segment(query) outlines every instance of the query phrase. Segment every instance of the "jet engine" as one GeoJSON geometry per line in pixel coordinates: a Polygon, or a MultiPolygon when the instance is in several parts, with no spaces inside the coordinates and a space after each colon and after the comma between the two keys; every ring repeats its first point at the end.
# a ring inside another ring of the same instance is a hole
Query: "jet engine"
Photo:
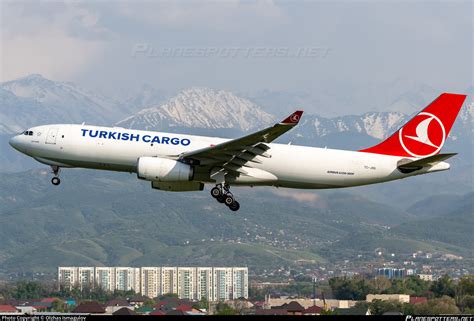
{"type": "Polygon", "coordinates": [[[169,159],[157,157],[139,157],[137,164],[137,174],[138,178],[150,181],[163,182],[177,182],[192,181],[194,174],[194,169],[190,165],[169,159]]]}

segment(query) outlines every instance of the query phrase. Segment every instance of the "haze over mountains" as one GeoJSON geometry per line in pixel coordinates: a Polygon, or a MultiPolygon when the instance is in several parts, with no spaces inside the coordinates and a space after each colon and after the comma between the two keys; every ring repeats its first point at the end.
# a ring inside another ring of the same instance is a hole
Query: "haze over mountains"
{"type": "MultiPolygon", "coordinates": [[[[69,83],[56,82],[36,75],[0,84],[0,219],[3,223],[0,244],[0,265],[12,270],[21,265],[26,269],[52,270],[57,265],[82,265],[212,264],[240,263],[255,267],[293,263],[300,258],[322,262],[357,253],[368,255],[379,246],[395,251],[411,251],[419,249],[454,253],[472,257],[472,236],[467,228],[473,224],[473,120],[472,89],[444,149],[461,153],[450,161],[453,167],[450,171],[379,185],[334,191],[305,191],[265,188],[240,188],[236,190],[244,206],[237,217],[211,199],[207,192],[173,194],[151,190],[149,184],[126,174],[84,170],[63,170],[63,182],[59,188],[51,186],[46,167],[13,150],[7,143],[10,136],[31,126],[52,123],[83,123],[226,137],[233,137],[261,128],[281,119],[292,111],[317,102],[311,95],[302,93],[267,92],[251,95],[237,95],[222,90],[194,87],[170,96],[148,86],[124,99],[105,97],[69,83]],[[449,224],[461,236],[456,240],[453,231],[435,227],[437,221],[449,224]]],[[[391,111],[371,111],[358,115],[326,117],[306,112],[299,126],[281,138],[279,142],[322,147],[356,149],[370,146],[395,131],[413,112],[418,111],[440,94],[426,85],[411,91],[387,93],[387,105],[378,108],[391,111]]],[[[330,100],[331,94],[321,94],[321,102],[330,100]]]]}

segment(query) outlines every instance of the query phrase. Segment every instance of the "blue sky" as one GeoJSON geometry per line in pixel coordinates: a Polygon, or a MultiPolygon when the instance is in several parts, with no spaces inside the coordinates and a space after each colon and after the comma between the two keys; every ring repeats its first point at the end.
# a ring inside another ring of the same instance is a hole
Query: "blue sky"
{"type": "Polygon", "coordinates": [[[366,1],[188,1],[133,1],[1,2],[1,45],[1,80],[5,81],[33,73],[40,73],[49,78],[76,82],[86,87],[111,92],[136,88],[146,83],[165,90],[175,90],[191,86],[204,86],[240,92],[265,90],[300,90],[313,92],[376,91],[398,79],[406,79],[407,85],[424,84],[446,91],[462,91],[472,84],[473,7],[471,1],[366,1]],[[238,50],[239,54],[233,57],[222,55],[225,51],[238,50]]]}

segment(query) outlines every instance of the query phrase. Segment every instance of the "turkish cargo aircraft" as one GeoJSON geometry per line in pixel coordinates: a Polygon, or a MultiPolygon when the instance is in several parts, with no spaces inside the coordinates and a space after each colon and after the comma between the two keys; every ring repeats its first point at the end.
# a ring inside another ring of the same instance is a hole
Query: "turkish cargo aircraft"
{"type": "Polygon", "coordinates": [[[230,185],[261,186],[270,186],[305,189],[339,188],[378,183],[450,169],[450,165],[444,161],[456,154],[439,154],[466,96],[457,94],[444,93],[386,140],[375,146],[358,151],[349,151],[270,143],[297,125],[303,112],[298,110],[282,121],[270,127],[237,139],[229,139],[126,129],[117,127],[103,127],[69,124],[58,124],[33,127],[10,139],[10,145],[19,151],[52,168],[53,173],[52,184],[59,185],[59,169],[76,167],[136,173],[139,179],[150,181],[153,189],[178,192],[203,190],[205,184],[215,184],[210,195],[236,212],[240,206],[230,191],[230,185]]]}

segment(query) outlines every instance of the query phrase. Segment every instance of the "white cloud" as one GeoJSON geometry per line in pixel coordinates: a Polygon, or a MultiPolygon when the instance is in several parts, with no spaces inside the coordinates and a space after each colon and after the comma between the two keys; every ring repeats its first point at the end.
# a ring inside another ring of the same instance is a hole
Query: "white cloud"
{"type": "Polygon", "coordinates": [[[107,31],[97,25],[98,18],[96,14],[74,3],[59,3],[55,2],[39,3],[23,2],[19,3],[2,3],[2,20],[1,27],[2,31],[0,56],[1,66],[1,82],[33,73],[40,73],[49,78],[68,80],[85,71],[90,63],[100,58],[107,44],[107,38],[111,37],[107,31]]]}

